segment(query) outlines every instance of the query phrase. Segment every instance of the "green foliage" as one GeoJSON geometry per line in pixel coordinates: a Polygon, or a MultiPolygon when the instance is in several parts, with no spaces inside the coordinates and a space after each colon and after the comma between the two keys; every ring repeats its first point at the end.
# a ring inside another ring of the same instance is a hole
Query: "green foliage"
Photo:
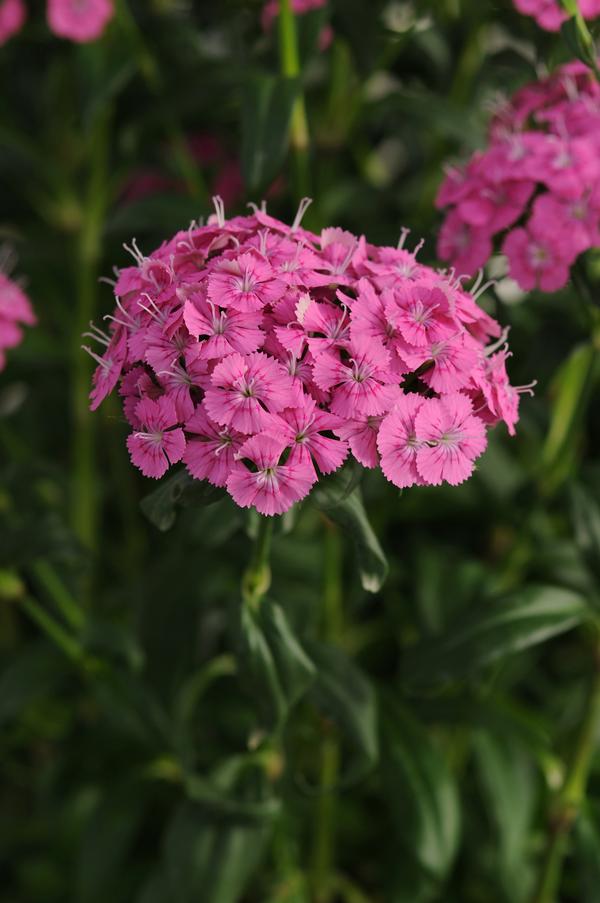
{"type": "Polygon", "coordinates": [[[350,465],[322,481],[292,515],[274,519],[270,566],[262,560],[252,594],[245,583],[259,521],[236,507],[224,491],[193,480],[181,465],[155,486],[129,466],[120,407],[108,400],[94,416],[86,410],[92,365],[80,355],[81,332],[112,309],[111,289],[97,279],[130,262],[121,245],[135,235],[146,253],[194,219],[209,217],[213,193],[229,194],[228,215],[267,198],[269,211],[291,222],[303,194],[314,197],[304,221],[313,230],[336,224],[394,247],[402,223],[412,229],[408,245],[427,239],[419,258],[434,263],[439,217],[433,204],[445,163],[484,145],[490,102],[533,78],[538,61],[551,66],[573,54],[591,65],[590,36],[573,16],[559,35],[543,33],[506,3],[445,0],[399,3],[336,0],[297,19],[298,76],[282,75],[277,22],[268,34],[260,28],[262,0],[180,4],[172,0],[117,2],[118,15],[101,42],[81,47],[51,37],[34,3],[24,32],[0,47],[0,241],[13,243],[39,319],[0,377],[0,903],[339,903],[531,903],[542,872],[556,871],[555,901],[599,903],[600,762],[593,723],[600,600],[600,510],[597,255],[579,263],[565,291],[504,303],[492,288],[481,302],[511,329],[510,378],[515,385],[538,381],[535,398],[523,397],[517,438],[496,429],[471,481],[460,487],[418,488],[400,493],[378,474],[350,465]],[[306,110],[307,150],[297,141],[306,110]],[[329,49],[321,43],[326,24],[334,30],[329,49]],[[561,856],[546,860],[554,837],[561,856]]]}

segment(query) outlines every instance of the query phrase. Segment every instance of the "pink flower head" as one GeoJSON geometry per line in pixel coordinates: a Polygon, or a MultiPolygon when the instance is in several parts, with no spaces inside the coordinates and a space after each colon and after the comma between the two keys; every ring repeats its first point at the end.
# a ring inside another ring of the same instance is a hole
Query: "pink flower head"
{"type": "Polygon", "coordinates": [[[311,398],[305,396],[298,407],[287,409],[273,419],[272,424],[267,431],[276,438],[283,441],[291,450],[287,463],[294,464],[299,463],[310,469],[314,460],[321,474],[328,474],[338,469],[343,464],[348,452],[347,444],[339,439],[324,435],[324,433],[335,431],[339,424],[339,418],[318,408],[316,402],[311,398]]]}
{"type": "MultiPolygon", "coordinates": [[[[518,11],[525,15],[533,17],[541,28],[550,31],[559,31],[562,25],[567,20],[567,14],[561,6],[560,0],[514,0],[514,4],[518,11]]],[[[579,0],[579,9],[584,18],[593,19],[600,16],[600,0],[579,0]]]]}
{"type": "MultiPolygon", "coordinates": [[[[438,238],[438,254],[455,268],[458,274],[469,273],[484,265],[493,252],[495,236],[503,236],[500,246],[509,259],[511,276],[527,291],[537,286],[543,291],[554,291],[567,283],[571,266],[581,252],[600,245],[600,198],[596,187],[600,182],[600,87],[582,63],[570,63],[540,82],[525,86],[500,108],[490,126],[488,148],[473,155],[462,171],[453,170],[439,189],[437,205],[449,208],[438,238]]],[[[547,28],[558,28],[565,17],[555,0],[514,0],[521,11],[533,15],[547,28]]],[[[596,0],[585,7],[590,16],[600,8],[596,0]]]]}
{"type": "Polygon", "coordinates": [[[459,393],[454,393],[439,399],[426,399],[415,415],[415,433],[420,446],[416,455],[416,466],[419,475],[424,482],[437,486],[444,480],[452,485],[457,485],[471,476],[474,466],[474,462],[484,451],[487,443],[485,426],[480,418],[474,416],[472,404],[468,397],[459,393]]]}
{"type": "Polygon", "coordinates": [[[127,444],[132,461],[146,477],[159,478],[164,475],[171,465],[180,461],[184,454],[186,443],[183,430],[176,427],[178,420],[174,403],[168,398],[163,396],[156,399],[144,398],[136,404],[136,417],[143,426],[142,430],[135,432],[128,437],[127,444]]]}
{"type": "Polygon", "coordinates": [[[411,393],[402,396],[393,408],[382,421],[377,438],[377,443],[381,458],[381,468],[387,479],[401,489],[426,481],[420,476],[417,466],[417,454],[422,445],[421,440],[417,438],[415,420],[418,412],[427,400],[421,396],[411,393]]]}
{"type": "Polygon", "coordinates": [[[219,426],[209,418],[203,406],[199,405],[185,426],[185,431],[189,434],[183,459],[189,473],[196,479],[207,479],[213,486],[224,487],[231,472],[234,468],[237,454],[245,439],[244,435],[230,428],[219,426]]]}
{"type": "Polygon", "coordinates": [[[24,24],[27,16],[27,12],[23,0],[0,0],[0,47],[4,44],[12,37],[20,31],[24,24]]]}
{"type": "Polygon", "coordinates": [[[206,391],[205,404],[208,413],[213,420],[222,425],[230,425],[241,432],[247,434],[259,431],[269,423],[268,413],[275,413],[283,409],[290,398],[292,390],[292,380],[279,363],[262,352],[255,352],[246,356],[236,353],[229,355],[216,366],[211,377],[211,387],[206,391]]]}
{"type": "Polygon", "coordinates": [[[243,312],[260,311],[266,304],[275,302],[282,296],[286,288],[285,283],[280,280],[269,264],[256,255],[244,252],[234,259],[228,259],[217,265],[215,272],[208,279],[208,296],[210,300],[224,308],[231,308],[243,312]]]}
{"type": "MultiPolygon", "coordinates": [[[[0,268],[0,372],[5,366],[5,351],[16,346],[22,341],[23,335],[21,324],[33,326],[36,322],[36,318],[28,298],[19,284],[11,279],[0,268]]],[[[11,255],[7,252],[3,253],[4,262],[8,263],[11,255]]]]}
{"type": "Polygon", "coordinates": [[[47,11],[48,26],[59,37],[67,38],[78,43],[86,43],[94,41],[100,38],[114,14],[114,8],[112,0],[48,0],[47,11]]]}
{"type": "Polygon", "coordinates": [[[282,513],[307,495],[315,481],[315,470],[307,461],[298,459],[294,462],[281,463],[282,455],[285,447],[280,440],[268,435],[257,435],[247,440],[238,452],[239,465],[232,472],[227,481],[227,490],[238,505],[244,508],[254,506],[259,513],[269,516],[282,513]]]}
{"type": "MultiPolygon", "coordinates": [[[[374,246],[342,229],[325,229],[317,236],[300,227],[305,199],[291,228],[258,208],[250,215],[226,220],[221,199],[215,199],[215,213],[204,227],[193,224],[146,256],[131,242],[135,265],[118,272],[115,286],[116,306],[106,333],[92,326],[87,335],[101,345],[91,397],[93,409],[118,384],[125,416],[134,430],[127,443],[133,461],[147,476],[161,477],[171,464],[182,461],[192,477],[225,488],[237,504],[269,515],[282,513],[307,495],[314,483],[342,467],[349,454],[365,467],[381,469],[398,486],[466,478],[485,441],[485,431],[502,419],[513,432],[517,416],[519,391],[509,384],[505,364],[508,353],[499,324],[478,306],[479,280],[470,294],[456,277],[417,263],[418,245],[411,253],[403,247],[408,232],[403,230],[398,248],[374,246]]],[[[591,192],[576,203],[563,198],[561,213],[579,221],[578,242],[590,223],[595,195],[591,192]]]]}

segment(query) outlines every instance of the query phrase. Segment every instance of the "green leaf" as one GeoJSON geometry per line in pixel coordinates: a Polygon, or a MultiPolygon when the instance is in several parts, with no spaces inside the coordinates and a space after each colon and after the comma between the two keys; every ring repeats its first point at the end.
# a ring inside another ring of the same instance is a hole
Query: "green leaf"
{"type": "Polygon", "coordinates": [[[457,851],[461,832],[461,815],[458,795],[454,779],[441,753],[432,741],[430,736],[407,709],[389,696],[384,699],[382,731],[382,767],[385,778],[386,796],[402,842],[423,869],[438,880],[443,879],[450,870],[457,851]]]}
{"type": "Polygon", "coordinates": [[[577,3],[570,0],[563,0],[563,5],[572,16],[562,24],[560,31],[565,42],[573,55],[595,72],[597,72],[597,52],[591,35],[584,18],[578,10],[577,3]]]}
{"type": "Polygon", "coordinates": [[[600,903],[600,814],[597,803],[590,800],[584,804],[575,825],[575,852],[579,867],[580,879],[580,895],[576,898],[583,903],[600,903]]]}
{"type": "Polygon", "coordinates": [[[266,726],[270,728],[280,725],[285,719],[290,709],[306,691],[316,676],[315,666],[294,634],[281,607],[265,597],[256,609],[246,605],[242,606],[240,616],[240,670],[243,686],[248,689],[261,712],[266,726]]]}
{"type": "Polygon", "coordinates": [[[311,501],[324,513],[350,536],[355,547],[362,586],[366,591],[375,593],[380,590],[388,574],[388,563],[377,537],[367,517],[359,488],[356,484],[356,471],[344,467],[335,477],[325,480],[314,489],[310,496],[311,501]]]}
{"type": "Polygon", "coordinates": [[[371,684],[350,658],[338,648],[312,641],[306,645],[311,658],[317,668],[317,676],[311,691],[311,695],[317,708],[333,720],[347,737],[351,753],[351,759],[341,783],[351,783],[360,779],[373,768],[378,759],[377,700],[371,684]]]}
{"type": "Polygon", "coordinates": [[[140,505],[143,512],[153,525],[163,532],[171,528],[175,522],[178,507],[210,505],[224,497],[224,490],[214,487],[207,482],[193,479],[185,469],[180,469],[168,477],[162,480],[158,488],[142,499],[140,505]]]}
{"type": "Polygon", "coordinates": [[[240,825],[228,820],[216,820],[207,815],[203,807],[191,802],[185,802],[179,806],[168,828],[165,843],[166,884],[169,892],[163,899],[175,903],[238,903],[247,885],[262,856],[270,831],[270,826],[259,823],[240,825]]]}
{"type": "Polygon", "coordinates": [[[248,192],[253,193],[267,186],[279,172],[287,150],[289,127],[294,103],[298,95],[299,83],[297,79],[277,77],[258,73],[250,76],[243,88],[242,107],[242,142],[241,157],[243,176],[248,192]]]}
{"type": "Polygon", "coordinates": [[[600,507],[589,491],[580,486],[574,485],[571,491],[571,510],[576,542],[593,574],[600,580],[600,507]]]}
{"type": "Polygon", "coordinates": [[[100,903],[119,896],[119,887],[122,882],[121,869],[134,840],[135,834],[141,823],[144,806],[139,787],[120,787],[108,793],[99,803],[86,825],[83,836],[77,874],[77,899],[82,903],[100,903]]]}
{"type": "Polygon", "coordinates": [[[522,743],[514,735],[481,730],[475,733],[474,746],[478,770],[488,810],[498,837],[498,860],[494,870],[504,888],[506,899],[512,903],[519,903],[526,897],[531,865],[527,858],[528,838],[532,828],[537,800],[535,773],[532,757],[528,755],[522,743]]]}
{"type": "Polygon", "coordinates": [[[18,715],[31,703],[52,693],[64,674],[68,664],[60,653],[43,640],[30,642],[29,650],[22,650],[17,658],[8,665],[0,675],[0,726],[18,715]]]}
{"type": "Polygon", "coordinates": [[[414,686],[430,686],[445,681],[467,677],[481,667],[545,641],[572,628],[586,619],[590,613],[584,597],[574,591],[552,586],[530,586],[498,599],[480,601],[439,638],[420,644],[406,655],[404,669],[405,683],[414,686]]]}
{"type": "Polygon", "coordinates": [[[542,484],[548,490],[553,490],[568,476],[573,467],[578,447],[577,438],[586,413],[591,391],[598,377],[598,352],[590,342],[575,347],[554,378],[555,396],[553,400],[550,426],[542,452],[541,468],[542,472],[542,484]]]}

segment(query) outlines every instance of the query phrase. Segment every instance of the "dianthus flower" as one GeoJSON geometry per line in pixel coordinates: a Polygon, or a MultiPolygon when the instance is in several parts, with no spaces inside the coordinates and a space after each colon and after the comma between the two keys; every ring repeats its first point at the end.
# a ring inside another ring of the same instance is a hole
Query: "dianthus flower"
{"type": "Polygon", "coordinates": [[[22,341],[23,335],[21,325],[32,325],[36,324],[36,318],[28,298],[19,284],[11,279],[4,270],[8,268],[11,255],[4,250],[1,255],[0,266],[0,371],[4,369],[6,360],[5,350],[15,347],[22,341]]]}
{"type": "Polygon", "coordinates": [[[26,19],[26,9],[23,0],[0,0],[0,46],[6,43],[10,38],[21,30],[26,19]]]}
{"type": "MultiPolygon", "coordinates": [[[[563,23],[567,20],[568,16],[558,0],[514,0],[514,4],[517,10],[523,14],[533,17],[540,27],[548,31],[559,31],[563,23]]],[[[600,16],[600,0],[578,0],[579,9],[583,17],[587,19],[593,19],[600,16]]]]}
{"type": "Polygon", "coordinates": [[[512,434],[518,419],[519,389],[511,387],[506,373],[507,345],[498,323],[478,306],[479,282],[471,295],[458,280],[419,263],[405,246],[405,229],[398,247],[378,247],[341,229],[324,229],[319,236],[300,227],[305,201],[291,227],[259,210],[227,220],[220,199],[215,199],[216,214],[204,226],[193,223],[146,257],[132,241],[133,265],[118,271],[114,289],[117,303],[106,333],[93,326],[87,335],[101,343],[100,354],[86,348],[98,362],[90,398],[92,410],[118,385],[125,416],[132,429],[127,444],[133,463],[147,476],[159,478],[180,460],[192,477],[226,489],[237,504],[270,515],[282,513],[307,495],[320,478],[341,468],[349,455],[365,467],[380,468],[395,486],[457,484],[468,478],[486,445],[487,429],[503,419],[512,434]]]}
{"type": "Polygon", "coordinates": [[[449,211],[439,233],[438,252],[440,258],[451,263],[458,272],[471,275],[492,255],[495,237],[504,235],[500,247],[508,260],[511,275],[524,290],[556,291],[567,283],[571,266],[579,255],[590,248],[600,246],[600,86],[586,67],[577,61],[562,67],[552,76],[521,89],[495,116],[491,124],[487,149],[474,154],[463,169],[450,168],[438,194],[436,205],[449,211]]]}
{"type": "Polygon", "coordinates": [[[114,14],[113,0],[48,0],[47,9],[48,26],[57,36],[66,38],[78,43],[86,43],[94,41],[101,37],[104,30],[114,14]]]}

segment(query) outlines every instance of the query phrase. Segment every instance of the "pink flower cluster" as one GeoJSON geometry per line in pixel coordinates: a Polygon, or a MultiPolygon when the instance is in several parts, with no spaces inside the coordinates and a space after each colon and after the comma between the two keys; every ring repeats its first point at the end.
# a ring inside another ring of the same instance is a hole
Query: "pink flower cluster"
{"type": "Polygon", "coordinates": [[[492,254],[494,235],[505,233],[501,249],[508,259],[511,275],[524,290],[556,291],[567,283],[571,266],[581,253],[600,244],[600,86],[582,63],[576,62],[562,67],[552,76],[523,88],[497,112],[492,122],[487,150],[474,154],[464,169],[450,168],[437,196],[437,207],[450,208],[439,234],[438,253],[441,259],[448,261],[461,273],[471,274],[484,264],[492,254]]]}
{"type": "MultiPolygon", "coordinates": [[[[98,40],[114,13],[113,0],[47,0],[47,19],[50,30],[59,37],[63,37],[78,43],[85,43],[98,40]]],[[[0,46],[21,29],[27,17],[27,10],[24,0],[0,0],[0,46]]]]}
{"type": "MultiPolygon", "coordinates": [[[[550,31],[559,31],[562,25],[569,17],[562,7],[559,0],[514,0],[514,4],[517,10],[523,14],[533,17],[541,28],[550,31]]],[[[579,9],[585,19],[593,19],[600,16],[600,0],[578,0],[579,9]]]]}
{"type": "Polygon", "coordinates": [[[364,467],[379,467],[396,487],[462,482],[472,474],[475,460],[485,449],[487,427],[503,419],[512,434],[518,417],[519,391],[509,385],[505,367],[508,351],[499,326],[454,279],[417,262],[415,254],[404,247],[405,231],[398,247],[376,247],[340,228],[327,228],[318,236],[300,226],[306,200],[291,227],[258,210],[226,221],[221,199],[215,198],[216,213],[203,227],[193,223],[147,257],[132,243],[135,265],[118,271],[115,285],[116,305],[107,334],[92,326],[90,333],[103,347],[101,356],[86,347],[98,362],[90,398],[93,411],[118,384],[125,416],[133,428],[127,442],[132,461],[146,476],[158,478],[180,460],[193,477],[226,489],[238,505],[269,515],[282,513],[307,494],[319,478],[340,468],[350,452],[364,467]]]}
{"type": "Polygon", "coordinates": [[[37,322],[28,297],[18,283],[9,278],[5,271],[9,265],[11,254],[3,249],[1,254],[0,269],[0,371],[4,369],[6,361],[6,350],[15,347],[22,341],[23,335],[21,324],[33,325],[37,322]]]}

